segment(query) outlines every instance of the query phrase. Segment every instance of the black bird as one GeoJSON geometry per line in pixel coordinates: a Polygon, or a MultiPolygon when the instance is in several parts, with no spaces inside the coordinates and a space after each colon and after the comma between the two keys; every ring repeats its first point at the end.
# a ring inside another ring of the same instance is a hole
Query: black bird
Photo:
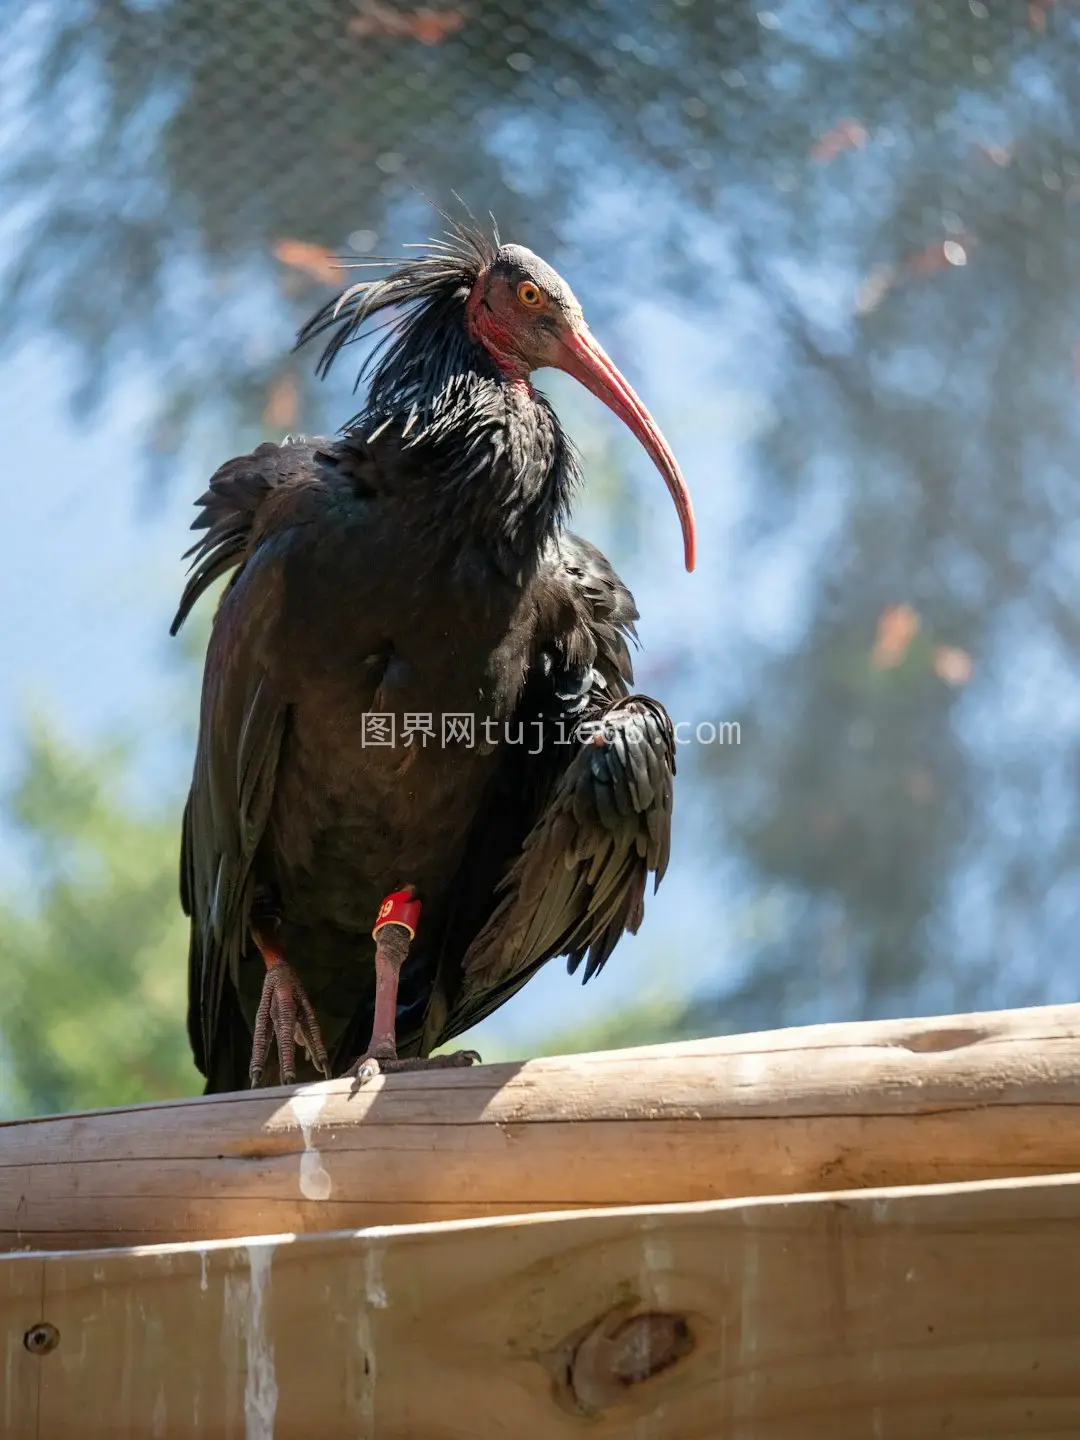
{"type": "Polygon", "coordinates": [[[216,613],[205,664],[198,745],[182,830],[181,901],[191,919],[188,1034],[208,1091],[334,1075],[471,1063],[473,1052],[429,1058],[433,1050],[493,1012],[553,956],[590,978],[641,919],[647,875],[658,885],[668,862],[675,755],[671,722],[657,701],[631,693],[635,602],[601,553],[563,528],[579,474],[574,448],[529,376],[545,365],[572,374],[626,422],[663,475],[681,518],[687,569],[695,564],[692,508],[676,460],[649,414],[586,327],[580,307],[564,281],[532,252],[456,225],[448,236],[380,278],[352,286],[309,321],[297,343],[328,333],[320,373],[389,306],[399,313],[363,368],[369,400],[336,440],[287,439],[226,463],[211,479],[192,529],[203,530],[171,633],[217,576],[234,571],[216,613]]]}

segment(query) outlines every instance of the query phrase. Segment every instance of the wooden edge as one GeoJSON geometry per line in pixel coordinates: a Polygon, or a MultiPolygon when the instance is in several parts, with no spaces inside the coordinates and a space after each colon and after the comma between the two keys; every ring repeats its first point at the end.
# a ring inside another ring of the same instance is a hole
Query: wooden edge
{"type": "Polygon", "coordinates": [[[1080,1171],[1080,1004],[965,1016],[828,1026],[378,1080],[353,1095],[348,1080],[20,1122],[0,1127],[0,1249],[55,1249],[203,1240],[248,1234],[324,1232],[387,1224],[874,1187],[975,1181],[1080,1171]]]}
{"type": "Polygon", "coordinates": [[[571,1213],[100,1251],[0,1258],[0,1307],[5,1343],[4,1434],[14,1437],[245,1436],[250,1440],[351,1436],[456,1440],[503,1432],[533,1440],[580,1436],[584,1424],[601,1440],[640,1434],[654,1440],[741,1434],[779,1440],[833,1440],[839,1434],[906,1440],[938,1432],[970,1437],[1059,1436],[1080,1428],[1080,1175],[571,1213]]]}
{"type": "MultiPolygon", "coordinates": [[[[979,1046],[983,1054],[994,1047],[1068,1040],[1080,1042],[1080,1003],[1073,1003],[946,1015],[870,1021],[832,1022],[642,1046],[502,1062],[463,1069],[377,1078],[365,1086],[358,1098],[365,1099],[387,1090],[414,1096],[493,1091],[514,1080],[520,1083],[548,1075],[658,1066],[671,1062],[706,1062],[741,1057],[762,1058],[794,1052],[897,1051],[933,1055],[979,1046]]],[[[349,1098],[352,1082],[342,1079],[315,1084],[180,1097],[133,1105],[82,1110],[53,1115],[0,1119],[0,1135],[7,1136],[27,1127],[128,1115],[151,1116],[177,1110],[190,1115],[226,1104],[257,1108],[276,1105],[296,1094],[322,1092],[345,1101],[349,1098]]],[[[654,1106],[665,1107],[665,1096],[653,1095],[654,1106]]]]}
{"type": "Polygon", "coordinates": [[[1047,1188],[1080,1192],[1080,1171],[983,1181],[866,1188],[859,1190],[812,1191],[701,1201],[535,1212],[493,1217],[467,1217],[448,1220],[376,1225],[311,1232],[258,1233],[233,1237],[106,1247],[14,1251],[0,1255],[0,1273],[9,1265],[71,1260],[92,1265],[126,1259],[159,1259],[216,1253],[226,1256],[260,1246],[316,1245],[321,1247],[366,1242],[401,1242],[424,1237],[451,1237],[459,1234],[490,1233],[590,1219],[610,1223],[641,1221],[660,1224],[686,1217],[722,1216],[829,1204],[855,1210],[906,1200],[930,1205],[936,1201],[1005,1194],[1043,1193],[1047,1188]]]}

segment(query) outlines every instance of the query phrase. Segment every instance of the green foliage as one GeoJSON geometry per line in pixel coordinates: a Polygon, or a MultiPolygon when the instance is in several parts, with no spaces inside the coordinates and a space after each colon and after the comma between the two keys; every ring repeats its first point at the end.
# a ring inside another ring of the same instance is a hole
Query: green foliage
{"type": "Polygon", "coordinates": [[[8,814],[27,842],[33,877],[32,896],[9,894],[0,899],[0,943],[5,979],[5,1010],[0,1016],[1,1110],[19,1115],[139,1102],[198,1092],[201,1085],[189,1054],[184,1025],[186,970],[186,924],[177,900],[177,818],[141,817],[121,793],[131,757],[118,747],[77,750],[66,745],[46,726],[36,725],[29,736],[18,782],[9,800],[8,814]]]}
{"type": "Polygon", "coordinates": [[[632,1047],[696,1038],[703,1033],[694,1027],[692,1013],[683,1002],[656,997],[619,1010],[587,1024],[567,1027],[541,1039],[529,1050],[536,1055],[563,1055],[632,1047]]]}
{"type": "Polygon", "coordinates": [[[495,1064],[546,1056],[580,1054],[609,1049],[618,1049],[695,1038],[724,1029],[712,1020],[713,1029],[703,1029],[695,1024],[693,1006],[688,1009],[681,999],[670,1000],[659,994],[649,996],[635,1004],[621,1006],[613,999],[613,1011],[596,1020],[536,1033],[535,1038],[512,1042],[500,1037],[497,1024],[490,1020],[439,1048],[441,1052],[465,1048],[477,1049],[485,1063],[495,1064]]]}

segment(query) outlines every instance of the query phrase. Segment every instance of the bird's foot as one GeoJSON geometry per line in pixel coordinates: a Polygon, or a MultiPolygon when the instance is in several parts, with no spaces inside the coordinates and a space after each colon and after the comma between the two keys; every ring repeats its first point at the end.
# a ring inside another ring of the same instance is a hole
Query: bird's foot
{"type": "Polygon", "coordinates": [[[359,1057],[345,1073],[346,1077],[352,1077],[354,1082],[350,1092],[350,1098],[366,1083],[380,1074],[388,1074],[439,1069],[462,1068],[481,1062],[481,1057],[477,1051],[465,1050],[423,1058],[416,1057],[400,1058],[393,1052],[380,1053],[372,1050],[359,1057]]]}
{"type": "Polygon", "coordinates": [[[327,1079],[331,1078],[330,1065],[313,1008],[300,981],[290,966],[282,959],[268,965],[256,1019],[249,1073],[251,1088],[259,1086],[273,1035],[277,1042],[281,1084],[296,1083],[296,1044],[302,1046],[315,1066],[327,1079]]]}

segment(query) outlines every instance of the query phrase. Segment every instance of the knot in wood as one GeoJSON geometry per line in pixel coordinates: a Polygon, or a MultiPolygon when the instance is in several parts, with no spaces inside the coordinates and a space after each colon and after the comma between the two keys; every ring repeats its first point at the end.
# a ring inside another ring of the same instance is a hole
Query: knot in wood
{"type": "Polygon", "coordinates": [[[687,1317],[683,1314],[651,1311],[627,1316],[624,1307],[617,1307],[593,1326],[577,1345],[569,1369],[569,1387],[578,1406],[584,1411],[595,1413],[627,1399],[628,1390],[667,1371],[693,1350],[696,1342],[687,1317]]]}
{"type": "Polygon", "coordinates": [[[651,1313],[634,1316],[621,1326],[610,1342],[610,1363],[613,1376],[626,1386],[640,1383],[669,1368],[693,1348],[694,1341],[685,1316],[662,1313],[651,1313]]]}
{"type": "Polygon", "coordinates": [[[894,1042],[912,1053],[940,1053],[972,1046],[994,1037],[993,1029],[972,1025],[968,1026],[931,1026],[911,1033],[894,1042]]]}

